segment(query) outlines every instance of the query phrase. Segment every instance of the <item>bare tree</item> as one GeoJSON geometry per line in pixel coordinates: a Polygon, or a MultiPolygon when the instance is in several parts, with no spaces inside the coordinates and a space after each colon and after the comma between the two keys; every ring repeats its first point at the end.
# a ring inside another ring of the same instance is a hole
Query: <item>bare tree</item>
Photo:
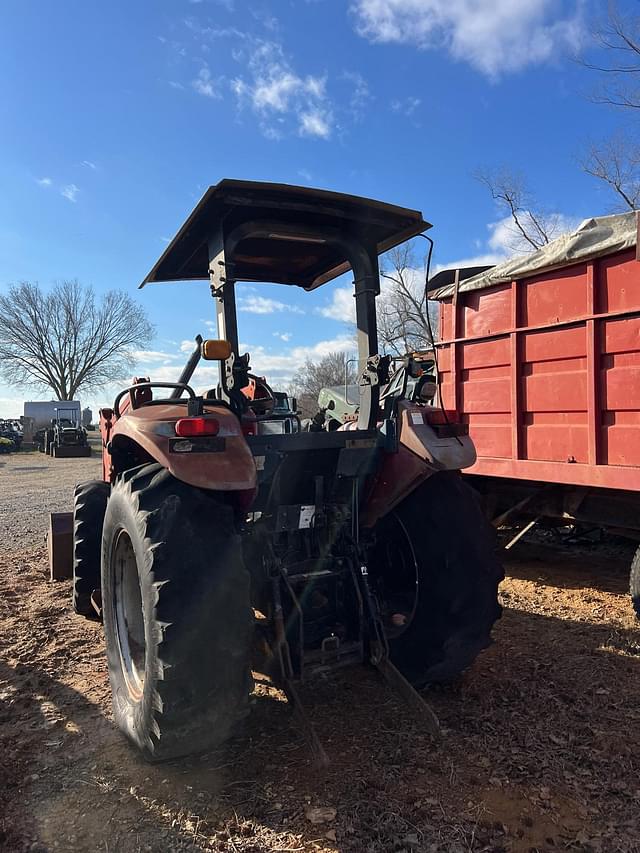
{"type": "Polygon", "coordinates": [[[616,193],[618,200],[617,208],[624,210],[628,209],[635,210],[640,206],[640,146],[620,133],[615,137],[598,145],[593,145],[581,164],[585,172],[602,181],[606,184],[616,193]]]}
{"type": "Polygon", "coordinates": [[[607,19],[594,31],[594,42],[603,54],[603,62],[592,62],[585,59],[580,60],[584,66],[602,75],[600,88],[594,93],[593,98],[595,102],[623,108],[640,109],[640,21],[636,15],[622,15],[619,11],[616,2],[609,1],[607,19]]]}
{"type": "Polygon", "coordinates": [[[414,351],[430,347],[432,343],[432,334],[436,335],[438,312],[437,304],[428,302],[426,295],[426,273],[423,263],[418,261],[413,244],[405,243],[389,252],[385,257],[386,264],[381,267],[381,277],[389,283],[377,300],[378,337],[386,354],[402,356],[414,351]]]}
{"type": "Polygon", "coordinates": [[[315,362],[308,359],[303,367],[299,370],[292,383],[292,389],[298,398],[298,407],[303,416],[310,417],[318,411],[318,394],[323,387],[340,386],[353,384],[356,380],[357,374],[357,360],[346,352],[332,352],[322,357],[319,361],[315,362]]]}
{"type": "Polygon", "coordinates": [[[542,210],[531,194],[522,175],[504,168],[499,170],[479,170],[473,175],[477,180],[487,187],[492,197],[511,221],[511,233],[508,247],[514,252],[520,253],[539,249],[559,235],[563,230],[561,217],[556,214],[550,214],[542,210]]]}
{"type": "MultiPolygon", "coordinates": [[[[595,102],[623,109],[634,120],[640,109],[640,19],[634,15],[621,15],[615,2],[611,1],[608,6],[607,20],[594,32],[594,42],[603,60],[595,63],[581,58],[581,64],[600,75],[600,85],[592,97],[595,102]]],[[[637,127],[631,126],[604,142],[592,144],[581,159],[581,166],[585,172],[601,181],[615,193],[617,200],[616,210],[637,209],[640,203],[640,146],[637,141],[637,127]]]]}
{"type": "Polygon", "coordinates": [[[26,282],[11,286],[6,295],[0,296],[0,373],[9,384],[16,386],[32,386],[51,389],[58,400],[72,400],[80,389],[96,388],[123,377],[134,363],[133,351],[147,345],[153,334],[153,328],[140,306],[125,293],[110,290],[98,302],[92,288],[83,286],[76,281],[63,281],[45,294],[37,284],[26,282]]]}

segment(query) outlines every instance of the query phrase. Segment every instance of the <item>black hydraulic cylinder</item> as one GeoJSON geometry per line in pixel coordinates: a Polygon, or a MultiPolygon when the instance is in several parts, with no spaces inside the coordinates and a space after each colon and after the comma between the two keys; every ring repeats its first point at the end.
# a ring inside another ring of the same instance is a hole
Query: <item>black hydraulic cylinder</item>
{"type": "MultiPolygon", "coordinates": [[[[184,385],[188,384],[201,358],[201,347],[203,340],[202,336],[198,334],[195,339],[196,347],[190,356],[176,383],[184,385]]],[[[175,399],[179,397],[182,392],[182,388],[175,388],[170,395],[170,399],[175,399]]]]}

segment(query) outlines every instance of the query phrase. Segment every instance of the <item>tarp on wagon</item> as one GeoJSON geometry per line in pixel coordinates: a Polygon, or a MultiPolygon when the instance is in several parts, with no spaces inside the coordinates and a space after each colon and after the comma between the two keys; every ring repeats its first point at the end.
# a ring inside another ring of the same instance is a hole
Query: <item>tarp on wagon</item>
{"type": "MultiPolygon", "coordinates": [[[[630,212],[586,219],[574,231],[564,234],[544,247],[528,255],[512,258],[460,282],[457,292],[468,292],[487,288],[494,285],[532,276],[542,271],[548,271],[617,252],[636,246],[637,238],[637,212],[630,212]]],[[[441,300],[454,295],[456,289],[455,284],[439,287],[434,275],[434,291],[429,286],[429,299],[441,300]]]]}

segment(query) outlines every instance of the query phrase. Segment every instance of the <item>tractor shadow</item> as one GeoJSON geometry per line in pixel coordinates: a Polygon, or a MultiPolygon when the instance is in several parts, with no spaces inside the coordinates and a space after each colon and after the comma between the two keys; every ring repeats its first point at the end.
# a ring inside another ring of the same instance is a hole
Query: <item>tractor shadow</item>
{"type": "Polygon", "coordinates": [[[20,850],[23,838],[38,839],[44,850],[68,850],[151,851],[155,853],[175,849],[246,851],[283,850],[387,853],[409,839],[411,850],[500,847],[512,850],[547,849],[535,831],[555,832],[556,817],[535,792],[550,791],[553,800],[565,803],[564,823],[604,832],[608,821],[625,818],[636,807],[623,793],[638,788],[640,733],[637,724],[637,681],[640,674],[640,632],[605,623],[562,619],[507,607],[495,630],[495,643],[456,684],[428,690],[424,696],[440,717],[444,737],[434,743],[400,700],[370,668],[355,668],[304,685],[300,692],[307,712],[332,762],[329,768],[319,772],[288,704],[276,692],[259,685],[252,698],[251,712],[232,741],[214,752],[167,764],[149,765],[130,749],[95,702],[33,666],[0,664],[0,750],[4,775],[0,782],[0,850],[20,850]],[[536,826],[520,825],[523,836],[508,840],[502,827],[519,822],[521,813],[536,826]],[[331,819],[318,825],[309,821],[310,808],[328,808],[331,819]],[[598,811],[585,819],[580,803],[598,811]],[[52,723],[51,705],[63,719],[52,723]]]}
{"type": "Polygon", "coordinates": [[[115,729],[104,717],[99,706],[82,693],[56,679],[39,667],[18,662],[14,666],[0,659],[0,850],[14,851],[23,849],[23,841],[41,836],[39,814],[51,794],[57,796],[67,785],[59,776],[70,764],[82,764],[84,756],[95,741],[105,744],[117,737],[115,729]],[[34,809],[34,800],[40,804],[34,809]]]}
{"type": "MultiPolygon", "coordinates": [[[[423,730],[397,696],[370,669],[354,669],[307,685],[300,691],[309,716],[332,761],[329,769],[319,771],[286,703],[258,695],[241,735],[216,754],[176,763],[165,771],[174,780],[185,779],[208,797],[209,819],[224,827],[238,846],[252,837],[257,849],[313,849],[318,842],[343,853],[392,850],[407,837],[415,849],[426,850],[434,843],[444,850],[462,839],[466,849],[482,849],[483,844],[505,845],[503,825],[514,821],[513,813],[532,814],[549,835],[557,822],[544,800],[535,799],[539,790],[565,803],[564,822],[577,833],[588,823],[603,833],[612,814],[625,814],[633,821],[633,805],[621,792],[635,788],[640,765],[640,733],[637,726],[637,680],[640,675],[640,633],[603,624],[566,620],[508,609],[496,631],[496,642],[456,684],[427,691],[424,696],[440,717],[444,735],[437,744],[423,730]],[[309,822],[310,807],[333,809],[336,817],[318,826],[309,822]],[[490,824],[483,842],[473,840],[481,812],[490,824]],[[581,810],[586,794],[588,806],[603,812],[587,820],[581,810]],[[616,781],[604,794],[596,781],[609,775],[616,781]],[[510,788],[496,799],[494,787],[508,784],[510,788]]],[[[524,845],[507,848],[520,851],[545,845],[526,822],[520,828],[524,845]]]]}
{"type": "Polygon", "coordinates": [[[637,544],[618,538],[613,546],[609,543],[600,545],[596,544],[587,549],[583,546],[564,544],[560,547],[554,542],[521,541],[510,552],[500,551],[499,556],[503,563],[508,577],[540,583],[562,589],[588,590],[593,589],[618,595],[628,595],[630,566],[637,544]]]}

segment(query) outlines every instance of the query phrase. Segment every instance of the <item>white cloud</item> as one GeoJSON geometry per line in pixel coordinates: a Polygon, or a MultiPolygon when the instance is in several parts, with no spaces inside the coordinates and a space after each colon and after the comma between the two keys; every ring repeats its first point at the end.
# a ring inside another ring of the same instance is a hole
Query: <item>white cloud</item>
{"type": "MultiPolygon", "coordinates": [[[[262,118],[261,129],[270,138],[280,138],[289,129],[283,120],[290,115],[299,134],[327,138],[331,135],[333,120],[331,105],[326,92],[326,77],[300,74],[291,66],[280,44],[270,41],[254,40],[252,52],[248,60],[249,78],[241,76],[231,81],[231,88],[241,106],[247,104],[262,118]]],[[[246,54],[242,51],[236,55],[238,60],[243,61],[246,54]]]]}
{"type": "Polygon", "coordinates": [[[41,186],[44,187],[50,187],[52,184],[52,179],[48,177],[42,177],[44,178],[36,179],[36,183],[41,186]]]}
{"type": "Polygon", "coordinates": [[[265,375],[272,384],[286,386],[308,359],[315,361],[332,352],[355,352],[356,346],[354,336],[344,334],[334,338],[320,341],[312,345],[304,346],[295,346],[280,352],[273,352],[260,345],[253,346],[248,344],[240,349],[250,351],[252,370],[260,375],[265,375]]]}
{"type": "Polygon", "coordinates": [[[271,109],[277,112],[283,112],[288,111],[291,99],[293,95],[306,89],[307,84],[299,77],[281,68],[272,69],[268,78],[257,81],[251,96],[254,106],[259,110],[267,110],[271,109]]]}
{"type": "Polygon", "coordinates": [[[97,165],[93,162],[88,160],[83,160],[80,165],[91,170],[95,170],[97,169],[97,165]]]}
{"type": "MultiPolygon", "coordinates": [[[[187,28],[201,38],[234,40],[242,42],[249,37],[248,34],[235,27],[216,27],[203,25],[196,19],[191,17],[184,20],[184,23],[187,28]]],[[[234,47],[232,51],[238,49],[234,47]]]]}
{"type": "MultiPolygon", "coordinates": [[[[185,361],[183,357],[181,361],[174,364],[166,364],[160,365],[156,364],[142,363],[137,364],[133,375],[142,376],[148,376],[153,382],[176,382],[182,370],[185,361]]],[[[218,368],[213,366],[206,365],[198,368],[198,375],[195,374],[189,384],[193,387],[198,383],[201,388],[206,384],[208,388],[217,383],[218,375],[218,368]]],[[[159,389],[155,394],[156,397],[160,396],[163,392],[159,389]]],[[[167,396],[171,391],[166,391],[167,396]]]]}
{"type": "MultiPolygon", "coordinates": [[[[434,266],[432,275],[444,269],[453,269],[477,266],[487,266],[501,263],[511,257],[530,253],[535,250],[522,236],[515,226],[511,217],[507,217],[487,225],[488,237],[484,240],[476,241],[477,248],[481,250],[475,255],[471,255],[434,266]]],[[[566,232],[573,230],[581,222],[581,218],[556,213],[544,218],[548,225],[550,237],[555,238],[566,232]]],[[[529,215],[526,211],[521,217],[523,224],[527,225],[529,215]]]]}
{"type": "Polygon", "coordinates": [[[281,312],[289,312],[299,314],[304,314],[303,310],[297,306],[289,304],[270,298],[253,295],[247,296],[239,296],[237,300],[237,307],[239,311],[249,313],[263,315],[281,312]]]}
{"type": "Polygon", "coordinates": [[[509,256],[495,252],[488,252],[461,258],[444,263],[439,263],[434,265],[431,272],[432,276],[441,271],[447,269],[460,269],[468,267],[485,266],[493,266],[505,260],[509,256]]]}
{"type": "Polygon", "coordinates": [[[330,302],[324,306],[317,309],[317,313],[326,318],[344,322],[351,322],[355,321],[355,302],[353,285],[346,285],[344,286],[335,288],[332,294],[330,302]]]}
{"type": "Polygon", "coordinates": [[[140,350],[134,352],[133,355],[136,361],[144,364],[149,363],[168,363],[182,357],[179,354],[175,353],[157,350],[140,350]]]}
{"type": "Polygon", "coordinates": [[[342,74],[342,79],[348,82],[352,88],[349,103],[349,108],[351,116],[354,120],[359,121],[363,119],[366,109],[373,99],[367,82],[363,76],[358,72],[347,71],[342,74]]]}
{"type": "MultiPolygon", "coordinates": [[[[505,256],[520,254],[526,254],[534,250],[532,246],[523,236],[509,215],[503,219],[488,225],[490,236],[488,240],[488,245],[491,250],[505,256]]],[[[561,234],[574,229],[581,222],[581,218],[571,217],[557,212],[544,217],[545,227],[549,238],[553,239],[561,234]]],[[[534,229],[531,214],[526,210],[519,217],[525,230],[532,233],[534,229]]]]}
{"type": "Polygon", "coordinates": [[[15,396],[0,397],[0,418],[16,418],[21,416],[24,411],[24,393],[20,394],[16,392],[15,396]]]}
{"type": "Polygon", "coordinates": [[[272,336],[276,337],[285,342],[287,342],[291,339],[292,335],[292,333],[288,332],[284,333],[278,332],[274,332],[272,336]]]}
{"type": "MultiPolygon", "coordinates": [[[[254,345],[250,343],[240,343],[239,348],[240,352],[249,352],[251,356],[251,366],[254,373],[266,376],[267,380],[277,388],[285,388],[308,359],[315,361],[332,352],[346,352],[355,354],[356,346],[354,337],[348,334],[342,334],[332,338],[323,340],[311,345],[278,348],[274,350],[261,345],[254,345]]],[[[172,355],[173,361],[162,361],[163,352],[141,351],[135,354],[138,359],[133,375],[150,376],[153,381],[176,382],[184,362],[184,354],[172,355]]],[[[200,392],[217,385],[219,377],[218,366],[207,363],[200,363],[189,385],[200,392]]],[[[113,393],[104,392],[107,399],[112,398],[118,389],[114,387],[113,393]]],[[[189,345],[189,353],[193,347],[193,342],[183,341],[181,346],[189,345]]]]}
{"type": "Polygon", "coordinates": [[[558,0],[354,0],[352,7],[359,34],[374,42],[412,44],[422,48],[445,47],[455,60],[463,60],[490,77],[518,70],[528,65],[545,61],[561,50],[576,50],[583,39],[582,4],[577,0],[569,0],[563,3],[558,0]]]}
{"type": "Polygon", "coordinates": [[[172,80],[168,80],[168,85],[172,88],[178,90],[184,90],[184,88],[183,84],[177,81],[172,80]]]}
{"type": "MultiPolygon", "coordinates": [[[[316,313],[326,318],[349,324],[356,323],[356,312],[353,283],[334,288],[329,302],[323,306],[316,309],[316,313]]],[[[414,294],[418,297],[424,289],[424,271],[417,269],[407,268],[404,272],[404,277],[414,294]]],[[[393,283],[382,274],[380,280],[380,294],[377,300],[379,304],[394,287],[393,283]]]]}
{"type": "Polygon", "coordinates": [[[391,107],[392,111],[408,116],[413,115],[422,102],[420,98],[413,96],[409,96],[401,99],[394,99],[391,103],[391,107]]]}
{"type": "Polygon", "coordinates": [[[69,201],[73,203],[77,202],[77,196],[80,191],[79,187],[73,183],[61,187],[60,194],[69,201]]]}
{"type": "Polygon", "coordinates": [[[331,135],[331,114],[315,108],[314,110],[301,114],[299,130],[301,135],[306,136],[315,136],[326,139],[331,135]]]}
{"type": "Polygon", "coordinates": [[[214,83],[208,66],[203,65],[195,79],[191,81],[192,88],[199,94],[211,98],[219,98],[221,97],[214,87],[214,83]]]}

